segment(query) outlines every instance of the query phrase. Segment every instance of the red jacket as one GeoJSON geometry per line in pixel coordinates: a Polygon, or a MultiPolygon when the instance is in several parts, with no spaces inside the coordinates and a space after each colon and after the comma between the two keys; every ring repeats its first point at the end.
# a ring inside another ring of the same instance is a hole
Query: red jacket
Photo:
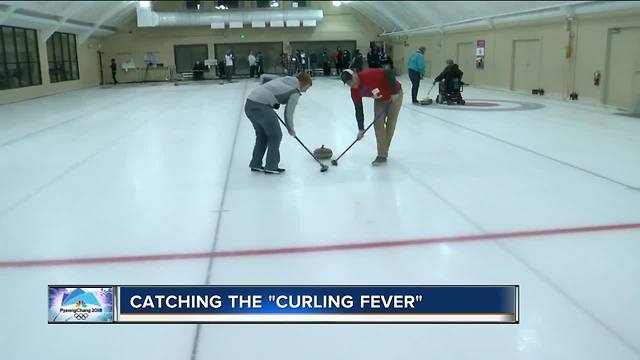
{"type": "Polygon", "coordinates": [[[355,108],[357,124],[360,130],[364,130],[364,114],[362,106],[362,97],[373,97],[373,90],[378,89],[382,97],[376,101],[390,101],[391,95],[400,93],[402,90],[401,82],[397,81],[392,70],[380,68],[372,68],[367,70],[356,73],[360,80],[358,88],[351,88],[351,95],[355,108]]]}
{"type": "Polygon", "coordinates": [[[392,71],[379,68],[372,68],[358,73],[357,74],[360,80],[359,88],[351,88],[351,96],[354,104],[361,103],[363,97],[373,97],[372,91],[377,88],[382,96],[381,101],[389,101],[392,94],[399,93],[402,88],[401,83],[395,79],[392,71]],[[396,89],[391,88],[394,81],[396,85],[396,89]]]}

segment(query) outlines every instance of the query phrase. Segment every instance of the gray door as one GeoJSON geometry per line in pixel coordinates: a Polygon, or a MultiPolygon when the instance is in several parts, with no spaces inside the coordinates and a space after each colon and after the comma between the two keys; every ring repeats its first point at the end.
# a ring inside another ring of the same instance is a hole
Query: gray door
{"type": "Polygon", "coordinates": [[[463,78],[464,82],[473,84],[475,69],[475,48],[472,42],[466,43],[457,43],[457,57],[456,62],[459,66],[463,73],[463,78]]]}
{"type": "Polygon", "coordinates": [[[539,40],[518,40],[514,42],[513,70],[512,79],[513,79],[512,86],[513,90],[530,92],[533,89],[540,88],[541,46],[539,40]]]}
{"type": "Polygon", "coordinates": [[[192,72],[194,66],[197,61],[204,63],[204,60],[208,59],[208,46],[205,44],[197,44],[193,45],[174,45],[174,52],[176,68],[176,73],[192,72]]]}
{"type": "Polygon", "coordinates": [[[636,107],[640,107],[640,28],[624,28],[620,29],[611,29],[609,33],[609,38],[610,44],[608,58],[608,70],[603,74],[603,79],[606,83],[605,100],[606,104],[617,106],[629,110],[635,110],[636,107]]]}

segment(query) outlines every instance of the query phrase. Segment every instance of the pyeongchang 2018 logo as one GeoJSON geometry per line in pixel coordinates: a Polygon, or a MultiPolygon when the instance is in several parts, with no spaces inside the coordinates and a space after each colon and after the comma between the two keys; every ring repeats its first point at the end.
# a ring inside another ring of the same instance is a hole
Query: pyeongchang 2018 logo
{"type": "Polygon", "coordinates": [[[100,302],[94,293],[85,291],[79,288],[77,288],[71,292],[62,296],[59,308],[59,315],[62,316],[66,315],[67,321],[75,319],[75,321],[86,321],[92,317],[92,314],[102,313],[103,309],[100,302]]]}

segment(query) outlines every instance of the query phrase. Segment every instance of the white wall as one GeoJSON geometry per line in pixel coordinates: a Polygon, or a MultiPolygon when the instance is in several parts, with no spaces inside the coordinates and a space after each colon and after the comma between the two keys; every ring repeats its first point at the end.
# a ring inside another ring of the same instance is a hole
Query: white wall
{"type": "MultiPolygon", "coordinates": [[[[573,90],[579,94],[579,101],[594,103],[602,103],[607,76],[606,69],[609,29],[616,28],[640,27],[640,12],[622,13],[577,18],[571,26],[574,38],[570,39],[570,32],[565,21],[560,19],[544,23],[534,23],[503,26],[492,29],[478,29],[470,31],[411,36],[405,41],[394,41],[396,49],[395,60],[402,73],[406,73],[406,65],[409,55],[421,45],[426,45],[427,75],[434,76],[441,71],[447,58],[456,59],[456,50],[459,43],[471,42],[475,44],[477,40],[486,40],[486,58],[484,71],[473,68],[463,70],[476,85],[508,90],[512,89],[514,58],[514,41],[523,40],[538,39],[541,45],[540,64],[540,85],[549,97],[566,98],[573,90]],[[600,86],[593,86],[593,74],[596,70],[602,73],[600,86]],[[566,45],[571,45],[572,53],[570,57],[566,57],[566,45]]],[[[629,61],[637,61],[640,65],[640,59],[632,59],[636,54],[630,54],[629,61]]],[[[630,50],[639,44],[629,44],[630,50]]]]}

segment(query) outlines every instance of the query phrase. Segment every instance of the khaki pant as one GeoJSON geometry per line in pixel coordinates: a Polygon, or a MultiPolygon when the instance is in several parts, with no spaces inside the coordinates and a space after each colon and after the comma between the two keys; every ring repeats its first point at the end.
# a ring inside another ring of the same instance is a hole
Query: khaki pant
{"type": "MultiPolygon", "coordinates": [[[[387,158],[390,146],[394,133],[399,113],[402,105],[403,93],[401,92],[396,102],[390,105],[386,111],[386,114],[378,115],[380,116],[375,122],[374,127],[377,144],[377,151],[379,157],[387,158]]],[[[389,103],[382,101],[374,101],[374,113],[377,115],[385,111],[385,105],[389,103]]]]}

